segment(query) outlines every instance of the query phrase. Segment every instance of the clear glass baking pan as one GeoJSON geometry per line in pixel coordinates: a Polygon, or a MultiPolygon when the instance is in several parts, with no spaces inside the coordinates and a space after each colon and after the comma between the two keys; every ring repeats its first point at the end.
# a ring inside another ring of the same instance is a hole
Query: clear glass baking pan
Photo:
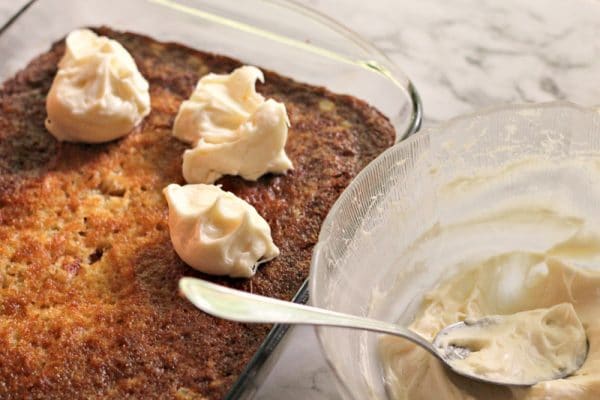
{"type": "MultiPolygon", "coordinates": [[[[161,41],[174,41],[202,50],[227,55],[257,66],[270,69],[304,82],[324,86],[335,92],[349,94],[365,100],[385,114],[395,127],[397,140],[402,140],[418,130],[421,122],[422,110],[418,95],[407,76],[384,55],[363,39],[327,17],[310,10],[296,3],[282,0],[252,0],[240,1],[206,0],[35,0],[28,3],[0,29],[0,83],[24,67],[37,55],[49,49],[50,45],[77,27],[106,25],[116,29],[145,34],[161,41]]],[[[271,331],[226,398],[231,399],[250,399],[278,357],[277,345],[287,330],[287,326],[277,325],[271,331]]],[[[305,283],[292,300],[306,303],[308,294],[305,283]]]]}

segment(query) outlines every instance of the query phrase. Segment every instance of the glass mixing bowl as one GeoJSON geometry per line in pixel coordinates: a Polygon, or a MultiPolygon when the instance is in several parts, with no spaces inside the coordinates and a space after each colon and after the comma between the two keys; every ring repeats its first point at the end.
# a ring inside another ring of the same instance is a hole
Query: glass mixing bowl
{"type": "MultiPolygon", "coordinates": [[[[489,207],[516,196],[537,196],[585,199],[585,193],[573,192],[567,174],[556,176],[544,173],[533,184],[521,185],[508,174],[502,177],[502,189],[487,198],[470,198],[450,204],[443,199],[441,190],[444,185],[460,178],[472,178],[476,171],[499,168],[522,158],[538,157],[558,165],[575,157],[600,156],[600,113],[568,103],[550,103],[541,105],[513,106],[490,110],[452,120],[413,137],[389,149],[363,170],[335,204],[323,225],[318,244],[314,251],[310,280],[311,303],[319,307],[408,325],[412,321],[425,293],[450,274],[438,266],[413,260],[399,259],[399,255],[419,237],[436,225],[443,227],[452,223],[452,213],[489,207]]],[[[335,374],[344,399],[387,399],[382,371],[376,352],[378,335],[366,332],[324,327],[317,327],[316,331],[325,356],[335,374]]],[[[449,255],[462,249],[446,248],[443,243],[430,251],[449,255]]]]}

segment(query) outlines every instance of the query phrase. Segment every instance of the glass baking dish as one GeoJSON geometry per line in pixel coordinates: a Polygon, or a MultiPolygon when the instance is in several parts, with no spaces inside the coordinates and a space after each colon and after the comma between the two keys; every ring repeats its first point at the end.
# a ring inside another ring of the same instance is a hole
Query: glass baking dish
{"type": "MultiPolygon", "coordinates": [[[[423,111],[418,95],[407,76],[384,55],[367,42],[329,18],[290,1],[278,0],[225,1],[221,0],[105,0],[35,0],[28,3],[0,29],[0,83],[24,67],[37,55],[49,49],[52,43],[77,27],[106,25],[116,29],[145,34],[161,41],[174,41],[202,50],[231,56],[247,63],[270,69],[304,82],[327,87],[335,92],[352,95],[365,100],[377,108],[389,118],[396,130],[397,141],[404,139],[419,129],[423,111]]],[[[288,327],[276,324],[227,396],[227,399],[250,399],[278,357],[277,345],[285,334],[288,327]]],[[[294,296],[293,301],[306,302],[308,295],[306,281],[294,296]]]]}

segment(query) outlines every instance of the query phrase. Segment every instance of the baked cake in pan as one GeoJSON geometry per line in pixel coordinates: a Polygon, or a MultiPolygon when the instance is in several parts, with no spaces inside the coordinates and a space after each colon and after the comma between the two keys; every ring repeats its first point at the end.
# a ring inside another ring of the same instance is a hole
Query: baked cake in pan
{"type": "Polygon", "coordinates": [[[252,279],[235,279],[203,275],[184,264],[172,248],[167,225],[168,209],[161,190],[170,183],[184,183],[181,173],[182,153],[187,146],[170,135],[179,104],[189,96],[199,78],[208,72],[227,73],[242,65],[237,60],[102,27],[96,32],[119,41],[130,52],[150,86],[152,112],[132,133],[122,139],[103,144],[75,144],[56,141],[45,129],[45,99],[64,51],[64,41],[58,42],[0,87],[0,399],[45,398],[167,398],[220,399],[226,394],[267,334],[271,326],[233,323],[203,314],[178,295],[177,284],[181,276],[197,276],[232,287],[283,299],[291,299],[308,275],[312,249],[317,240],[320,226],[332,204],[361,168],[394,142],[394,128],[380,112],[358,99],[295,81],[265,70],[266,84],[258,84],[258,92],[286,104],[291,124],[286,151],[296,168],[285,175],[265,175],[256,182],[226,176],[216,183],[252,204],[268,222],[282,255],[260,267],[252,279]]]}

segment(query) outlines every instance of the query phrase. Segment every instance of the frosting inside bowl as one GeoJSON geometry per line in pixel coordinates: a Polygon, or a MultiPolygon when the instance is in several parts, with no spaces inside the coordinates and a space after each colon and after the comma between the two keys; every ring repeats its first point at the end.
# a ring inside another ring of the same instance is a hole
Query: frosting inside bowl
{"type": "MultiPolygon", "coordinates": [[[[379,351],[389,395],[395,399],[597,399],[600,392],[600,215],[597,206],[600,202],[600,161],[596,156],[556,162],[537,158],[510,163],[504,167],[455,179],[439,187],[438,200],[445,206],[440,213],[439,222],[421,236],[398,257],[411,269],[424,281],[427,274],[435,277],[435,282],[426,293],[410,325],[411,329],[431,340],[445,326],[462,320],[490,315],[508,315],[540,309],[552,310],[561,304],[572,307],[589,340],[588,356],[581,369],[569,378],[542,382],[527,388],[502,387],[472,381],[448,371],[435,358],[416,346],[397,338],[383,337],[379,343],[379,351]]],[[[494,358],[485,362],[495,368],[529,368],[525,365],[513,365],[499,353],[494,358]]],[[[544,344],[541,348],[559,354],[565,337],[544,344]]],[[[536,318],[524,319],[519,329],[535,328],[536,318]]],[[[535,366],[535,349],[528,349],[530,362],[535,366]]]]}
{"type": "Polygon", "coordinates": [[[551,307],[518,312],[514,314],[487,316],[479,320],[467,319],[456,328],[445,329],[442,335],[437,335],[435,341],[436,346],[455,352],[459,349],[465,357],[450,357],[448,361],[454,370],[474,376],[505,383],[510,379],[525,385],[558,378],[571,373],[579,368],[587,356],[587,338],[583,327],[571,303],[562,303],[551,307]]]}

